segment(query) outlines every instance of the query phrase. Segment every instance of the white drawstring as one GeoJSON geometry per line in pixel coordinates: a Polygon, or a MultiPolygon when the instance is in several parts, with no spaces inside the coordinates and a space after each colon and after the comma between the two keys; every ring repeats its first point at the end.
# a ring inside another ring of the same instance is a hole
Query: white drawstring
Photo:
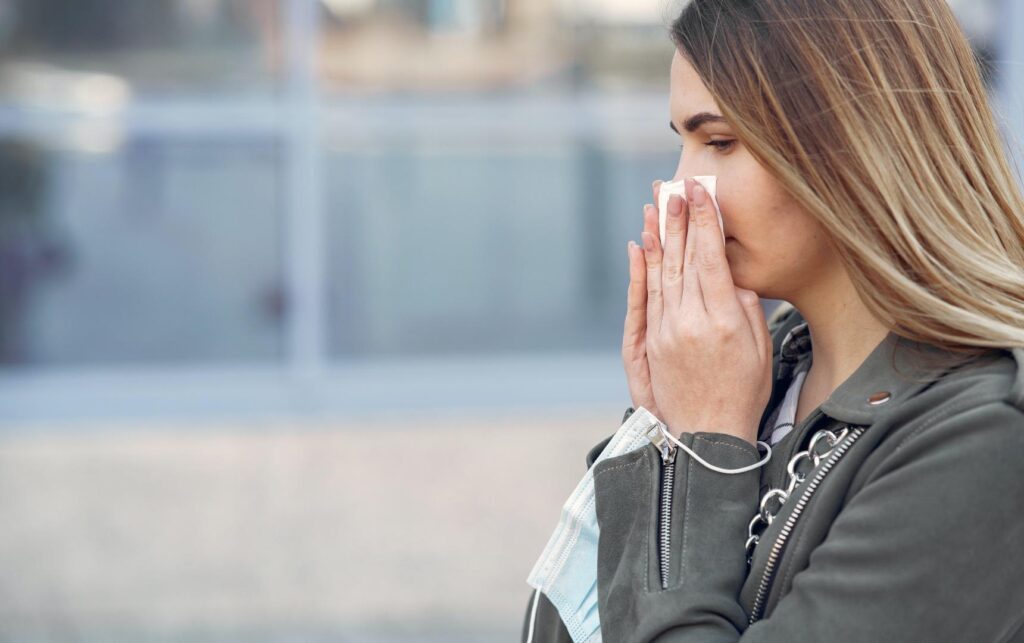
{"type": "Polygon", "coordinates": [[[757,445],[762,445],[767,449],[767,453],[761,461],[738,469],[726,469],[718,467],[707,462],[699,456],[691,449],[678,440],[668,429],[667,425],[659,421],[659,428],[665,437],[673,442],[700,463],[707,468],[720,473],[729,474],[737,474],[746,472],[761,467],[770,460],[772,451],[768,443],[761,441],[757,441],[757,445]]]}
{"type": "Polygon", "coordinates": [[[536,615],[540,590],[536,588],[534,595],[529,626],[529,632],[527,640],[527,643],[532,643],[534,634],[535,622],[536,615]]]}

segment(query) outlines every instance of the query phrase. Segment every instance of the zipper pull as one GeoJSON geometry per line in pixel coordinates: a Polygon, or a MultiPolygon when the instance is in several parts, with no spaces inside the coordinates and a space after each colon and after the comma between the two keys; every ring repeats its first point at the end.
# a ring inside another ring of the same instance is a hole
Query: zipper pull
{"type": "Polygon", "coordinates": [[[669,464],[674,463],[678,446],[665,434],[667,427],[664,423],[659,422],[647,429],[645,436],[659,450],[664,464],[669,464]]]}

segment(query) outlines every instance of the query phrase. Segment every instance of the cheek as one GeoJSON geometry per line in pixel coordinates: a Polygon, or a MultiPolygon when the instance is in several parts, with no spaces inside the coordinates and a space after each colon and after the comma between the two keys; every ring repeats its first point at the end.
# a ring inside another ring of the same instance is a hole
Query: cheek
{"type": "Polygon", "coordinates": [[[717,198],[725,233],[730,237],[734,236],[735,240],[730,240],[726,247],[738,244],[756,243],[758,238],[766,231],[762,230],[764,216],[756,197],[745,190],[741,192],[726,186],[730,184],[720,178],[717,198]]]}
{"type": "Polygon", "coordinates": [[[726,233],[737,241],[728,245],[738,245],[751,250],[762,248],[768,251],[787,236],[785,229],[795,224],[801,212],[798,206],[770,175],[748,155],[742,153],[733,168],[719,176],[717,196],[726,233]]]}
{"type": "Polygon", "coordinates": [[[726,244],[726,252],[735,285],[759,292],[770,289],[771,284],[793,277],[790,270],[800,262],[797,257],[805,256],[814,233],[806,220],[788,199],[781,199],[773,193],[757,195],[745,190],[742,195],[734,192],[723,192],[719,201],[726,232],[731,238],[726,244]]]}
{"type": "Polygon", "coordinates": [[[795,216],[780,216],[777,221],[761,221],[750,229],[750,235],[727,245],[726,252],[735,285],[739,287],[755,291],[762,297],[776,299],[787,299],[792,293],[801,291],[817,280],[831,274],[835,257],[827,243],[824,231],[819,230],[815,222],[810,222],[795,216]]]}

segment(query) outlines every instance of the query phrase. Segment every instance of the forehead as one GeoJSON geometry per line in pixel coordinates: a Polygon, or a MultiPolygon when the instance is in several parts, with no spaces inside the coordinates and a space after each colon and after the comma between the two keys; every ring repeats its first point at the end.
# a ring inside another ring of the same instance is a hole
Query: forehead
{"type": "Polygon", "coordinates": [[[694,113],[705,111],[720,113],[717,103],[712,96],[688,60],[678,50],[677,49],[673,56],[670,73],[670,105],[673,112],[684,118],[694,113]]]}

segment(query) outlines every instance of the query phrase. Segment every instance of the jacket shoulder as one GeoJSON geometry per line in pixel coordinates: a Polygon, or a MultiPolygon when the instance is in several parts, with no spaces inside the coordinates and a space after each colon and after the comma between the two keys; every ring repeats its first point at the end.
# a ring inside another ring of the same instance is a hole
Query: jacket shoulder
{"type": "Polygon", "coordinates": [[[1015,439],[1024,435],[1024,348],[994,349],[983,355],[959,363],[906,401],[879,418],[891,429],[884,432],[892,435],[883,439],[890,447],[878,449],[882,453],[888,453],[912,442],[930,445],[937,448],[954,445],[958,442],[949,436],[978,431],[983,427],[988,434],[997,434],[1015,439]]]}
{"type": "Polygon", "coordinates": [[[1024,415],[1024,348],[1010,348],[1008,349],[995,349],[983,356],[972,360],[948,373],[925,393],[939,405],[946,404],[963,407],[970,406],[972,400],[979,404],[1002,402],[1024,415]]]}
{"type": "Polygon", "coordinates": [[[1017,347],[1010,350],[1015,362],[1015,370],[1011,384],[1006,398],[1008,402],[1024,412],[1024,347],[1017,347]]]}

